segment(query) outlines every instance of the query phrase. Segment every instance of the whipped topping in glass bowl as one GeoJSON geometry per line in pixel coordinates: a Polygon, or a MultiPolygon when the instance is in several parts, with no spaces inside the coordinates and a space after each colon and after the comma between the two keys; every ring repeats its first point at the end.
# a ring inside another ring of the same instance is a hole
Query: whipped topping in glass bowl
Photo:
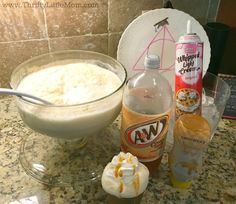
{"type": "Polygon", "coordinates": [[[143,193],[148,185],[149,171],[146,166],[139,162],[137,158],[130,153],[126,153],[120,152],[118,155],[114,156],[111,162],[107,164],[103,172],[102,177],[102,187],[106,192],[119,198],[130,198],[135,197],[143,193]]]}
{"type": "Polygon", "coordinates": [[[115,74],[108,70],[102,68],[95,64],[79,62],[75,63],[71,62],[66,64],[52,66],[27,75],[20,83],[17,88],[18,92],[19,91],[25,92],[44,99],[56,105],[71,105],[85,103],[91,101],[93,101],[106,96],[110,94],[120,86],[122,82],[115,74]]]}

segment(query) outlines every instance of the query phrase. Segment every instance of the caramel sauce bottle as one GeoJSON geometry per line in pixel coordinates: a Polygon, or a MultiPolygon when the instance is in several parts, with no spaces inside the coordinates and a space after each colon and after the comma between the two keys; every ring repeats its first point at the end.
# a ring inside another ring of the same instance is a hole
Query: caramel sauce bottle
{"type": "Polygon", "coordinates": [[[170,179],[174,187],[182,188],[186,188],[190,187],[193,179],[197,178],[201,168],[202,164],[202,157],[205,149],[206,149],[211,137],[211,128],[207,120],[201,116],[192,114],[186,114],[179,117],[175,124],[174,129],[174,144],[172,149],[168,156],[168,161],[170,169],[170,179]]]}

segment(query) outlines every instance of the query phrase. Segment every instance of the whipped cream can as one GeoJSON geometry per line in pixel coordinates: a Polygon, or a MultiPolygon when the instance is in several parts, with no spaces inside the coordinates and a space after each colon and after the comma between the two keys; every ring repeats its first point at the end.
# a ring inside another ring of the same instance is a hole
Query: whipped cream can
{"type": "Polygon", "coordinates": [[[187,34],[180,37],[179,41],[176,44],[176,48],[175,71],[175,98],[176,102],[175,111],[175,117],[176,119],[181,115],[188,113],[201,115],[202,86],[203,61],[203,43],[197,34],[191,32],[191,26],[188,20],[187,27],[187,34]]]}

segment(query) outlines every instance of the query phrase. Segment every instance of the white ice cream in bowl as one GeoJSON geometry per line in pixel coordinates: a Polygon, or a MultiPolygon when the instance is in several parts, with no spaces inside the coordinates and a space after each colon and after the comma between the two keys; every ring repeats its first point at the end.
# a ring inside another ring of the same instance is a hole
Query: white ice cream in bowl
{"type": "Polygon", "coordinates": [[[40,104],[27,98],[17,98],[17,106],[22,119],[29,127],[38,132],[53,137],[68,139],[76,139],[86,137],[96,133],[100,131],[113,122],[120,112],[121,108],[122,93],[122,89],[126,80],[126,72],[122,65],[112,58],[105,55],[93,52],[68,50],[69,51],[63,51],[45,54],[31,59],[20,65],[13,71],[11,78],[11,84],[12,88],[24,92],[40,97],[52,103],[53,105],[40,104]]]}

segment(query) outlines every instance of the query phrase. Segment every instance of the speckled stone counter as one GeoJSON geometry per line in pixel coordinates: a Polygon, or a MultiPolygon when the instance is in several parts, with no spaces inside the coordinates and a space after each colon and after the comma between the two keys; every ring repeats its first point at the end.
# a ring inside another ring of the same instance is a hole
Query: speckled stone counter
{"type": "MultiPolygon", "coordinates": [[[[84,204],[89,203],[100,204],[105,203],[106,197],[106,193],[102,190],[100,182],[75,183],[74,185],[66,187],[53,187],[42,184],[25,173],[18,159],[20,145],[22,141],[31,131],[22,122],[17,112],[13,98],[6,97],[0,100],[0,204],[11,203],[11,204],[22,203],[23,199],[31,199],[31,203],[42,204],[54,203],[59,204],[69,203],[84,204]]],[[[221,120],[217,131],[206,152],[204,160],[205,160],[203,170],[198,180],[195,181],[191,188],[187,190],[183,190],[172,188],[168,177],[167,156],[165,153],[160,169],[150,180],[148,188],[143,197],[142,204],[175,203],[236,203],[236,121],[221,120]]],[[[115,123],[106,129],[111,133],[114,128],[118,129],[119,123],[119,118],[115,123]]],[[[117,144],[117,152],[119,151],[117,144]]]]}

